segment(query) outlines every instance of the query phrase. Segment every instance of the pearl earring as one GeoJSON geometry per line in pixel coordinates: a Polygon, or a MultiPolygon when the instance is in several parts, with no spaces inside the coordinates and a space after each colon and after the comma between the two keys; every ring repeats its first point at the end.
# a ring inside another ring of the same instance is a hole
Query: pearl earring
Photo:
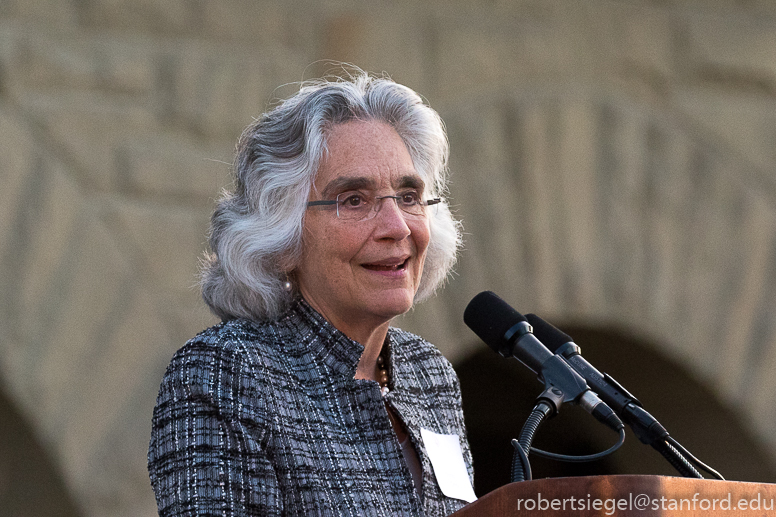
{"type": "Polygon", "coordinates": [[[290,293],[293,289],[293,285],[289,279],[287,278],[283,284],[283,288],[285,291],[290,293]]]}

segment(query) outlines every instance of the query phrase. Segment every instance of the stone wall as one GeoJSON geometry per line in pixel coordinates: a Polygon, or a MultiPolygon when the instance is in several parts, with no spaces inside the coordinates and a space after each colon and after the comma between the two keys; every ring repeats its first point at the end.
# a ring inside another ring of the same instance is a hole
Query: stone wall
{"type": "Polygon", "coordinates": [[[208,217],[220,188],[229,186],[228,165],[238,133],[275,98],[290,94],[294,86],[279,87],[328,70],[327,60],[347,61],[374,72],[384,71],[422,93],[447,121],[452,147],[452,202],[468,231],[457,274],[439,295],[402,319],[403,324],[433,340],[454,362],[466,356],[477,341],[460,320],[467,301],[481,289],[495,289],[523,312],[537,312],[555,320],[616,327],[656,343],[743,414],[749,428],[776,456],[775,409],[770,396],[776,389],[776,262],[776,3],[763,1],[493,1],[367,2],[132,0],[3,0],[0,17],[0,383],[40,438],[85,516],[154,516],[154,504],[144,467],[150,416],[159,379],[170,356],[188,337],[214,321],[201,304],[195,287],[198,258],[205,246],[208,217]]]}

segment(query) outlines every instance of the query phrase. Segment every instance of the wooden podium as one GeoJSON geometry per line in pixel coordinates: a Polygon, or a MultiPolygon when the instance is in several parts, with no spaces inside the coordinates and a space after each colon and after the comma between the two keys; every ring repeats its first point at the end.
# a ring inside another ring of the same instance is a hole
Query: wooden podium
{"type": "Polygon", "coordinates": [[[543,479],[509,484],[491,492],[453,514],[457,517],[502,517],[530,515],[619,516],[706,516],[710,515],[731,516],[755,516],[776,515],[776,484],[725,481],[659,476],[631,475],[612,475],[543,479]]]}

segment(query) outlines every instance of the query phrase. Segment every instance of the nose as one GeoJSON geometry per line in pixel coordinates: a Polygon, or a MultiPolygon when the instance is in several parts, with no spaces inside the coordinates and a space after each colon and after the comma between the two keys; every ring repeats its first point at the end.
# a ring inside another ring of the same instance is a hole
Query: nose
{"type": "Polygon", "coordinates": [[[374,219],[376,225],[375,234],[377,238],[388,238],[396,240],[400,240],[407,237],[412,233],[405,218],[405,214],[398,206],[396,198],[386,197],[379,200],[380,205],[377,208],[377,212],[374,219]]]}

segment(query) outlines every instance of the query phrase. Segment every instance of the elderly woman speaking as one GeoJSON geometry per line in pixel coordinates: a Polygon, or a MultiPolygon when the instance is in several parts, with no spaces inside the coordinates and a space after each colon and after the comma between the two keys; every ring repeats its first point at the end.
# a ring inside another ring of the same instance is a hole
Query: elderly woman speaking
{"type": "Polygon", "coordinates": [[[304,82],[298,93],[278,105],[246,129],[237,145],[235,189],[221,199],[211,221],[210,252],[203,267],[202,288],[205,301],[222,322],[191,339],[173,358],[163,379],[153,417],[148,469],[161,515],[448,515],[473,500],[471,456],[465,434],[458,379],[447,360],[424,339],[390,326],[390,321],[433,293],[451,270],[460,241],[460,229],[444,200],[448,146],[442,120],[415,92],[390,80],[360,73],[352,78],[304,82]]]}

